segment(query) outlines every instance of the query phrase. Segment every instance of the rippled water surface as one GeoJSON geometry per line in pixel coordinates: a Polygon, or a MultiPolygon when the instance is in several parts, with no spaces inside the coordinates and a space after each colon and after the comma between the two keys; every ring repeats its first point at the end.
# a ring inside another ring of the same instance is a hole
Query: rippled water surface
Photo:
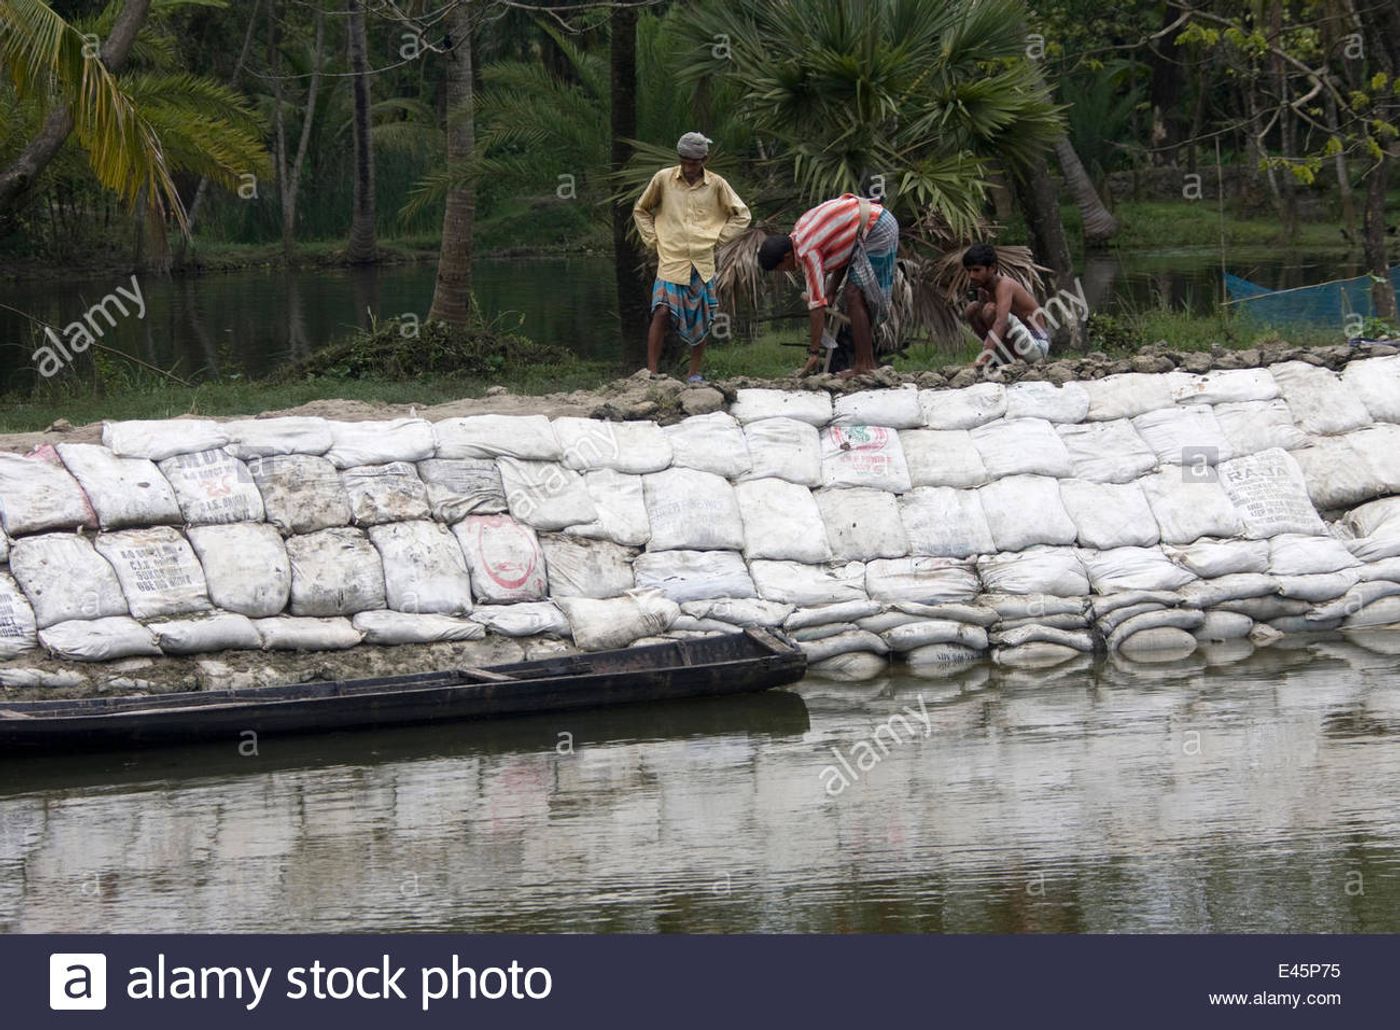
{"type": "Polygon", "coordinates": [[[894,677],[856,685],[809,680],[794,689],[745,698],[319,739],[265,740],[256,759],[222,749],[0,763],[0,929],[11,931],[820,931],[824,932],[1227,931],[1400,932],[1400,638],[1376,636],[1275,647],[1246,658],[1225,646],[1170,665],[1085,664],[1048,671],[1003,671],[980,665],[937,679],[894,677]],[[840,754],[852,766],[846,787],[835,774],[840,754]]]}

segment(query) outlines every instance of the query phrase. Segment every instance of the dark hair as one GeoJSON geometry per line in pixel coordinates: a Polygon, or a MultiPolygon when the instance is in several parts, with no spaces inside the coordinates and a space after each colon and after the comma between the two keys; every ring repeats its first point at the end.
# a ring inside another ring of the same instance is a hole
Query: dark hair
{"type": "Polygon", "coordinates": [[[792,242],[789,235],[768,235],[758,249],[758,258],[760,266],[766,271],[773,271],[792,248],[792,242]]]}
{"type": "Polygon", "coordinates": [[[964,268],[979,266],[995,268],[998,263],[996,252],[992,246],[986,243],[976,243],[969,247],[963,255],[962,264],[964,268]]]}

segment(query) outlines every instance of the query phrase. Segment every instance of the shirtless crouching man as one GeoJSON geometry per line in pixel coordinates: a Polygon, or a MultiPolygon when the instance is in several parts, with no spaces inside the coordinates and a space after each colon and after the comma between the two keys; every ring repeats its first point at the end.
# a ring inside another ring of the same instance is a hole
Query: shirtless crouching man
{"type": "Polygon", "coordinates": [[[964,316],[983,343],[982,351],[974,362],[974,368],[1011,355],[1030,363],[1046,360],[1050,349],[1050,340],[1042,308],[1030,292],[1014,280],[999,273],[995,248],[985,243],[976,243],[965,252],[962,262],[978,298],[966,307],[964,316]]]}

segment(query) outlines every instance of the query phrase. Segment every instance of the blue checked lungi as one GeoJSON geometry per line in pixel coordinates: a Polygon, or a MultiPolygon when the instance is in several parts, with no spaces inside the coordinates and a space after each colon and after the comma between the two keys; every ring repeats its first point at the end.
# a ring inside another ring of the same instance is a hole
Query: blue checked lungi
{"type": "Polygon", "coordinates": [[[699,271],[693,267],[689,286],[684,286],[657,278],[654,282],[651,305],[653,314],[658,307],[667,307],[671,314],[671,323],[680,337],[688,346],[695,347],[706,340],[718,310],[718,302],[714,290],[714,280],[702,281],[699,271]]]}
{"type": "Polygon", "coordinates": [[[887,207],[863,237],[858,237],[853,249],[847,274],[848,283],[859,288],[864,295],[872,326],[880,324],[889,317],[899,237],[898,221],[887,207]]]}

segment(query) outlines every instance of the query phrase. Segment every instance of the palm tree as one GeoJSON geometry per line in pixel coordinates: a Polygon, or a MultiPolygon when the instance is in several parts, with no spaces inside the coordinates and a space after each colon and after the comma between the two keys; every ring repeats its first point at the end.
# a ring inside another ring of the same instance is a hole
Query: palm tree
{"type": "Polygon", "coordinates": [[[472,23],[470,5],[464,0],[460,0],[448,16],[449,36],[445,44],[447,65],[446,90],[447,116],[447,157],[449,169],[460,177],[447,190],[442,230],[440,255],[434,293],[428,318],[460,326],[468,323],[470,311],[475,189],[468,170],[473,160],[475,147],[473,106],[472,23]]]}
{"type": "Polygon", "coordinates": [[[347,259],[354,264],[374,261],[376,252],[375,211],[375,172],[370,123],[370,83],[368,68],[364,0],[349,0],[348,46],[352,73],[353,109],[354,182],[352,225],[347,252],[347,259]]]}

